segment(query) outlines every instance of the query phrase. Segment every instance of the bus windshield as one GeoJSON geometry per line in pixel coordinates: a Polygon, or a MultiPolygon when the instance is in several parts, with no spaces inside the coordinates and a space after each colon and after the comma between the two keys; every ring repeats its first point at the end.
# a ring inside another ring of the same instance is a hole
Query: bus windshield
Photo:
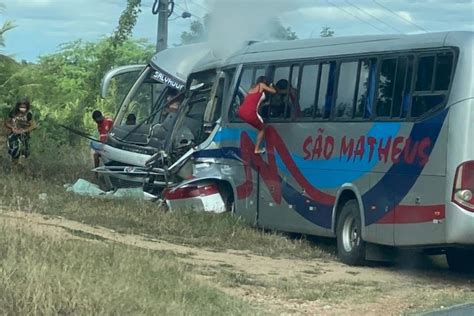
{"type": "Polygon", "coordinates": [[[163,123],[167,117],[172,118],[168,114],[175,109],[166,108],[166,104],[172,108],[179,104],[178,100],[181,96],[178,90],[166,84],[162,83],[159,76],[161,72],[149,66],[139,77],[124,100],[122,104],[115,120],[114,131],[115,138],[125,142],[140,144],[149,144],[150,138],[150,130],[163,123]]]}
{"type": "Polygon", "coordinates": [[[124,100],[121,106],[115,121],[115,126],[126,126],[147,125],[153,122],[155,111],[161,107],[162,94],[165,89],[166,85],[154,78],[155,71],[152,67],[147,67],[137,80],[124,100]]]}

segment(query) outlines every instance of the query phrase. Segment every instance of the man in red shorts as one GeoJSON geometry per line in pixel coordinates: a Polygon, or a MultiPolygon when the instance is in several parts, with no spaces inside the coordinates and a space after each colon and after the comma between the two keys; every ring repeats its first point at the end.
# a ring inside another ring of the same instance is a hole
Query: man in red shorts
{"type": "MultiPolygon", "coordinates": [[[[108,133],[109,133],[113,126],[113,122],[112,118],[104,117],[100,110],[95,110],[92,114],[92,116],[93,120],[97,123],[97,127],[99,134],[99,138],[100,142],[104,143],[106,142],[108,133]]],[[[94,166],[95,168],[99,167],[99,160],[100,156],[95,150],[93,155],[94,159],[94,166]]]]}

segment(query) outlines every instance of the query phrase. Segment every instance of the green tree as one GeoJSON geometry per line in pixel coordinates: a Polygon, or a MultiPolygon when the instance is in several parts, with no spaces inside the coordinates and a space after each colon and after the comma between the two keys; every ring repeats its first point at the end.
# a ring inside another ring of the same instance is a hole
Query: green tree
{"type": "MultiPolygon", "coordinates": [[[[5,33],[10,30],[14,28],[15,26],[12,21],[6,21],[0,29],[0,47],[5,47],[4,34],[5,33]]],[[[5,5],[2,3],[0,3],[0,13],[4,13],[3,12],[5,9],[5,5]]]]}
{"type": "MultiPolygon", "coordinates": [[[[47,116],[55,121],[80,129],[86,128],[91,130],[95,127],[90,117],[90,113],[93,108],[98,108],[107,113],[113,114],[116,110],[116,105],[112,99],[103,100],[99,98],[99,89],[102,77],[110,68],[121,65],[144,63],[151,58],[154,52],[154,46],[145,40],[130,40],[140,10],[141,0],[127,0],[127,5],[119,19],[118,25],[112,35],[94,43],[84,42],[80,40],[68,43],[62,45],[57,53],[42,56],[37,63],[33,64],[24,62],[10,65],[10,71],[4,71],[8,65],[0,60],[0,104],[13,104],[18,97],[31,96],[33,102],[35,114],[43,117],[47,116]]],[[[41,131],[58,142],[73,144],[77,143],[77,137],[66,138],[67,133],[58,133],[56,125],[43,121],[41,131]]],[[[12,24],[6,23],[0,34],[0,46],[3,33],[11,29],[12,24]]]]}
{"type": "MultiPolygon", "coordinates": [[[[84,106],[85,100],[92,95],[93,106],[99,108],[106,113],[113,114],[117,111],[117,105],[112,97],[106,100],[100,99],[98,95],[99,87],[91,86],[91,79],[99,67],[100,57],[104,49],[109,43],[107,38],[95,43],[85,42],[80,40],[62,45],[57,53],[40,57],[37,64],[18,64],[14,74],[0,86],[0,93],[3,103],[12,104],[20,96],[31,96],[36,114],[44,118],[46,116],[57,122],[80,128],[94,129],[93,123],[90,119],[90,111],[84,106]]],[[[116,49],[116,57],[111,67],[126,64],[140,64],[150,59],[154,52],[154,46],[146,40],[128,40],[116,49]]],[[[44,123],[43,127],[52,131],[55,127],[44,123]]]]}
{"type": "MultiPolygon", "coordinates": [[[[5,33],[6,33],[15,27],[12,21],[6,21],[0,28],[0,86],[5,84],[18,70],[20,66],[13,58],[3,53],[3,48],[5,48],[5,33]]],[[[0,105],[0,119],[4,119],[6,114],[10,111],[9,106],[2,102],[0,105]]],[[[4,5],[0,2],[0,12],[4,11],[4,5]]]]}
{"type": "Polygon", "coordinates": [[[326,26],[325,26],[323,27],[322,28],[322,29],[320,33],[320,36],[324,38],[327,37],[333,37],[335,33],[330,27],[326,26]]]}
{"type": "Polygon", "coordinates": [[[6,21],[0,29],[0,47],[5,47],[5,43],[4,34],[10,30],[16,27],[13,23],[12,21],[6,21]]]}
{"type": "Polygon", "coordinates": [[[139,14],[141,10],[141,0],[127,0],[127,6],[121,14],[117,28],[112,35],[108,38],[106,40],[100,48],[99,54],[96,57],[97,62],[93,65],[95,66],[89,77],[89,92],[87,96],[84,100],[83,106],[89,110],[95,107],[95,101],[102,77],[116,62],[119,55],[118,52],[118,48],[122,46],[131,36],[139,14]]]}

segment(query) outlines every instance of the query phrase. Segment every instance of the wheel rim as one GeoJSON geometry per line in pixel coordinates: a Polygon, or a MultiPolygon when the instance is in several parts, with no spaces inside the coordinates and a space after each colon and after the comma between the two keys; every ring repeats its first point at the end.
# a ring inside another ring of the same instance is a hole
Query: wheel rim
{"type": "Polygon", "coordinates": [[[344,249],[347,252],[351,252],[354,248],[358,246],[360,242],[360,235],[357,226],[355,217],[351,214],[345,219],[342,234],[342,241],[344,249]]]}

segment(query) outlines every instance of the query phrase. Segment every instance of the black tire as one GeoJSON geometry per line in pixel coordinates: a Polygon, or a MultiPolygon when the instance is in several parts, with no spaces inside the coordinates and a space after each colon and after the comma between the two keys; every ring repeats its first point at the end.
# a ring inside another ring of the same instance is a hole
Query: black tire
{"type": "Polygon", "coordinates": [[[359,206],[356,200],[349,200],[343,205],[342,210],[338,218],[336,230],[337,244],[338,256],[343,263],[350,265],[363,265],[365,261],[365,243],[362,239],[361,234],[362,230],[359,206]]]}
{"type": "Polygon", "coordinates": [[[474,251],[466,249],[458,248],[450,248],[446,250],[446,258],[450,269],[453,271],[465,273],[474,273],[474,251]]]}
{"type": "Polygon", "coordinates": [[[220,194],[225,204],[226,212],[227,213],[231,213],[229,214],[234,215],[235,211],[235,201],[231,190],[232,190],[230,186],[224,186],[224,187],[220,189],[220,194]]]}

